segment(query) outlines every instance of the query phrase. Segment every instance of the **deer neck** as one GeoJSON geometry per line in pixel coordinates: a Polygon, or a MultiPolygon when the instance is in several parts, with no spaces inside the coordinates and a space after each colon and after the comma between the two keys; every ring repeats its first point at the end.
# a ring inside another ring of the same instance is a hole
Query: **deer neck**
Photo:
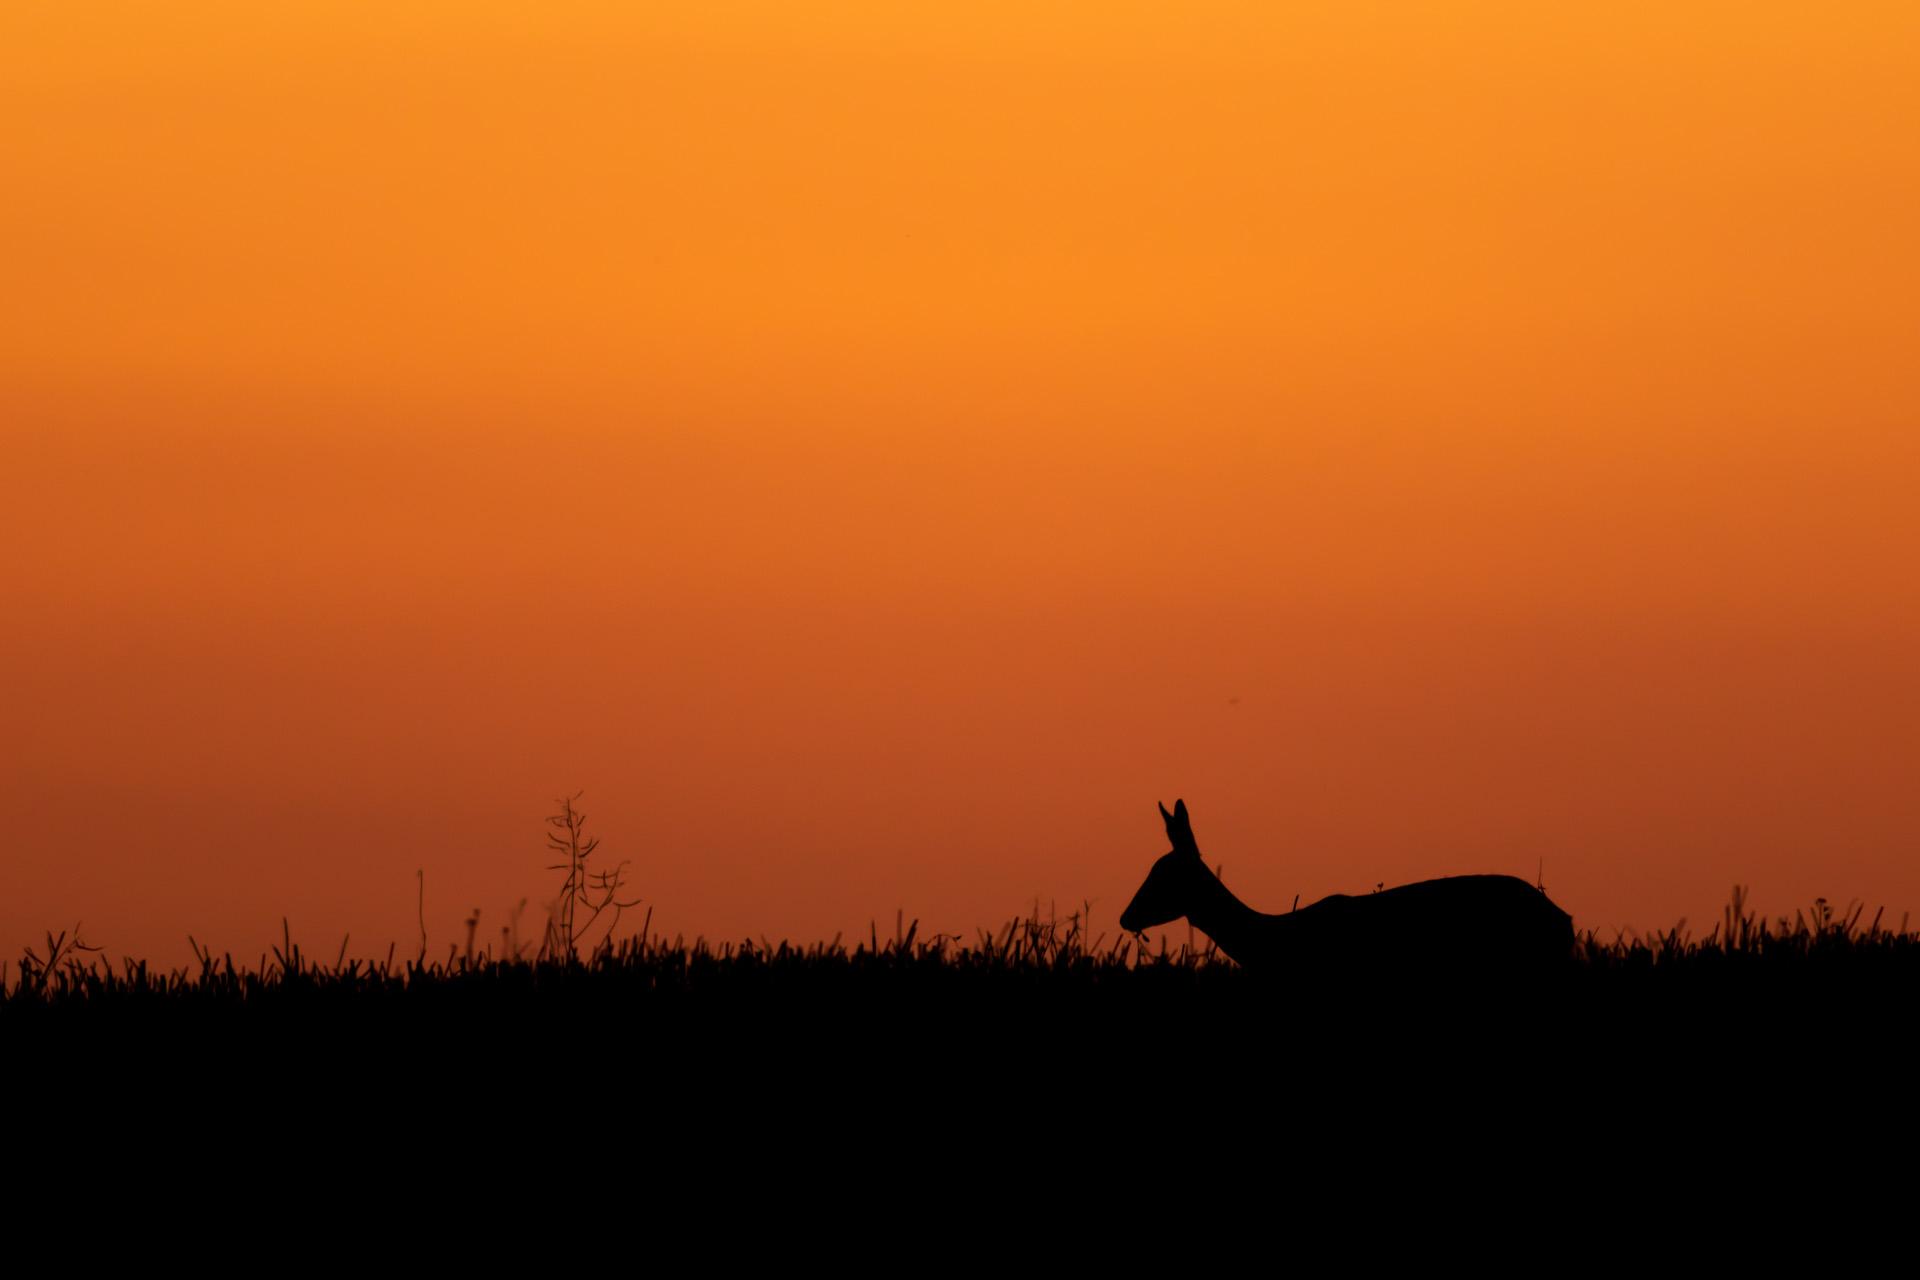
{"type": "Polygon", "coordinates": [[[1210,871],[1203,867],[1198,888],[1187,917],[1191,924],[1206,934],[1232,959],[1242,965],[1261,963],[1275,947],[1284,918],[1257,912],[1242,902],[1210,871]]]}

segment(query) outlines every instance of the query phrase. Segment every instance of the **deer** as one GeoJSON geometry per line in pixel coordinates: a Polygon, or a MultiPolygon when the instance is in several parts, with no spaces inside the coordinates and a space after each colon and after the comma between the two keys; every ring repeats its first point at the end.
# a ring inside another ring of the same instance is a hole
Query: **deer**
{"type": "Polygon", "coordinates": [[[1357,896],[1336,894],[1283,914],[1263,914],[1242,903],[1203,862],[1183,799],[1170,812],[1158,805],[1173,849],[1158,859],[1121,917],[1121,926],[1134,934],[1184,917],[1236,963],[1251,971],[1333,974],[1369,972],[1456,973],[1462,969],[1543,971],[1570,957],[1574,940],[1571,917],[1555,905],[1541,888],[1509,875],[1463,875],[1416,882],[1357,896]]]}

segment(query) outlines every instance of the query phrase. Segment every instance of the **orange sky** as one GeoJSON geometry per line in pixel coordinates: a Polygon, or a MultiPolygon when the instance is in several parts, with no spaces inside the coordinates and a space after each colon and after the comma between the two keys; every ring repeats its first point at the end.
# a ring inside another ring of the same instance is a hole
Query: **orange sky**
{"type": "Polygon", "coordinates": [[[573,789],[668,931],[824,938],[904,911],[949,932],[1088,897],[1106,930],[1164,842],[1153,803],[1186,797],[1204,850],[1256,907],[1452,872],[1536,872],[1583,929],[1711,921],[1737,880],[1771,913],[1825,896],[1920,910],[1920,241],[1920,9],[1898,5],[994,3],[103,3],[27,0],[0,11],[0,709],[0,946],[79,920],[109,951],[182,961],[186,936],[256,954],[286,915],[312,950],[407,948],[422,867],[435,946],[553,889],[540,841],[553,796],[573,789]]]}

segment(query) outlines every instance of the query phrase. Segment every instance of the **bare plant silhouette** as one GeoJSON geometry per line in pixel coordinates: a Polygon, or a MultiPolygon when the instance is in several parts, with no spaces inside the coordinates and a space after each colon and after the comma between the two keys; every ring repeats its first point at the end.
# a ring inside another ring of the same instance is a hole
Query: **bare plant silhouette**
{"type": "Polygon", "coordinates": [[[620,912],[639,905],[641,899],[625,902],[618,900],[628,862],[622,861],[609,870],[589,871],[587,863],[600,841],[584,836],[585,814],[575,807],[582,792],[558,800],[560,811],[546,819],[553,830],[548,833],[548,848],[563,859],[548,868],[567,872],[559,898],[551,905],[547,931],[536,958],[578,958],[581,945],[605,911],[612,911],[607,935],[616,927],[620,912]],[[587,918],[580,920],[580,908],[585,908],[587,918]]]}
{"type": "MultiPolygon", "coordinates": [[[[50,931],[46,933],[47,956],[41,957],[31,946],[25,947],[20,967],[19,992],[46,991],[49,980],[58,972],[64,970],[80,971],[80,952],[99,954],[102,948],[86,944],[81,931],[81,925],[77,923],[71,933],[64,930],[57,935],[50,931]]],[[[0,988],[4,988],[4,978],[0,976],[0,988]]]]}

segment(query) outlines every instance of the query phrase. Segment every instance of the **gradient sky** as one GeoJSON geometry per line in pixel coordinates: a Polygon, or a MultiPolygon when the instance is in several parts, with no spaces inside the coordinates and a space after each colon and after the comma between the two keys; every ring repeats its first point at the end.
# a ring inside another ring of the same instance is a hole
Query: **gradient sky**
{"type": "Polygon", "coordinates": [[[1537,875],[1583,929],[1710,924],[1737,881],[1771,914],[1827,898],[1920,908],[1920,12],[1913,4],[1101,3],[111,3],[17,0],[0,11],[0,850],[0,947],[79,920],[108,952],[181,962],[187,934],[250,957],[290,925],[314,952],[412,946],[419,869],[435,948],[553,893],[540,820],[573,789],[667,932],[820,939],[904,912],[949,933],[1088,898],[1105,931],[1165,843],[1153,804],[1186,798],[1204,851],[1256,907],[1463,871],[1537,875]]]}

